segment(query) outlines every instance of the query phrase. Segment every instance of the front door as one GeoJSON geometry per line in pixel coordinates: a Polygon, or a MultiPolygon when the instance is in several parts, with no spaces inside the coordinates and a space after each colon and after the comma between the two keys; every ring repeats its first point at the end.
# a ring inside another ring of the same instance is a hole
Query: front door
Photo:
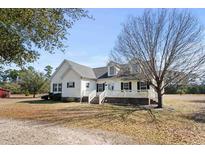
{"type": "Polygon", "coordinates": [[[97,84],[97,92],[103,92],[105,89],[105,84],[103,83],[101,84],[97,84]]]}
{"type": "Polygon", "coordinates": [[[114,90],[114,83],[109,83],[107,88],[109,89],[107,90],[114,90]]]}

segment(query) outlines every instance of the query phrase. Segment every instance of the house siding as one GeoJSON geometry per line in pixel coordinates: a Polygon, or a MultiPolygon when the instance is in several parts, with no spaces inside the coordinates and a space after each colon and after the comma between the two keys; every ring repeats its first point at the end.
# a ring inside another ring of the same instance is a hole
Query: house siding
{"type": "MultiPolygon", "coordinates": [[[[51,82],[50,91],[53,92],[53,83],[62,83],[62,93],[61,91],[62,97],[80,97],[81,95],[81,79],[80,75],[75,72],[72,68],[70,68],[68,64],[65,64],[61,66],[61,67],[58,71],[52,78],[51,82]],[[75,82],[75,87],[73,88],[67,88],[67,82],[75,82]]],[[[56,92],[54,93],[58,93],[60,92],[56,92]]]]}
{"type": "Polygon", "coordinates": [[[96,81],[95,80],[87,79],[81,79],[81,93],[84,91],[89,91],[90,92],[94,90],[96,90],[96,81]],[[89,83],[89,88],[86,87],[86,84],[89,83]]]}
{"type": "MultiPolygon", "coordinates": [[[[63,73],[70,67],[68,65],[64,63],[55,74],[52,78],[51,81],[50,92],[53,92],[53,84],[56,83],[62,83],[62,78],[61,78],[63,73]]],[[[58,93],[57,91],[56,93],[58,93]]]]}
{"type": "Polygon", "coordinates": [[[62,97],[81,97],[81,78],[75,71],[71,70],[64,76],[64,77],[62,81],[62,97]],[[75,87],[71,88],[68,88],[67,86],[67,82],[75,82],[75,87]]]}
{"type": "Polygon", "coordinates": [[[139,81],[135,80],[123,80],[115,78],[116,79],[101,79],[97,80],[97,83],[101,83],[99,84],[106,83],[107,85],[106,87],[105,85],[105,89],[108,88],[108,83],[109,84],[113,84],[114,88],[114,90],[121,90],[121,82],[131,82],[132,86],[132,90],[135,91],[137,91],[137,82],[139,81]]]}

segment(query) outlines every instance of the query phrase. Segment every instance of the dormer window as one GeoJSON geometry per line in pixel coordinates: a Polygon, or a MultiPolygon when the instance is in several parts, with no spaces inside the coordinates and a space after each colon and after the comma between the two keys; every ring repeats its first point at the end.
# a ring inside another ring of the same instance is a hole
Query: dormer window
{"type": "Polygon", "coordinates": [[[112,66],[110,68],[110,76],[116,75],[115,74],[115,68],[116,67],[112,66]]]}
{"type": "Polygon", "coordinates": [[[108,70],[108,76],[114,76],[118,74],[120,70],[120,68],[119,64],[112,62],[110,62],[110,64],[109,62],[107,66],[108,70]]]}

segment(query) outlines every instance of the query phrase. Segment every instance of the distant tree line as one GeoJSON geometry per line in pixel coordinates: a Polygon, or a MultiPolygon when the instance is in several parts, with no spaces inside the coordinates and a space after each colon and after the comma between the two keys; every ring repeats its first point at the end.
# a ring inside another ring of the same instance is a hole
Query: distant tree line
{"type": "Polygon", "coordinates": [[[22,68],[21,70],[11,69],[4,70],[1,66],[0,71],[0,87],[4,88],[11,91],[12,94],[24,94],[27,96],[31,94],[32,94],[34,98],[36,95],[37,94],[45,93],[49,92],[50,80],[51,75],[52,71],[52,67],[49,65],[44,68],[45,73],[39,72],[36,70],[31,66],[30,66],[27,68],[22,68]]]}
{"type": "Polygon", "coordinates": [[[205,86],[204,84],[200,84],[200,85],[195,84],[195,85],[171,85],[165,88],[165,94],[205,94],[205,86]]]}

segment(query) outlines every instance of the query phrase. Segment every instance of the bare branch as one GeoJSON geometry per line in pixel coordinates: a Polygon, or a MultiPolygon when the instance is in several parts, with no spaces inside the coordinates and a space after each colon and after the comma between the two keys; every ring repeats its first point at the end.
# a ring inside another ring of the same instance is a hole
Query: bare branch
{"type": "Polygon", "coordinates": [[[118,57],[118,59],[122,59],[124,63],[132,61],[132,63],[138,65],[144,78],[149,81],[154,81],[150,84],[154,87],[158,94],[158,102],[162,95],[164,87],[171,83],[173,84],[181,82],[183,79],[192,74],[199,74],[199,71],[205,63],[205,55],[203,37],[204,31],[201,25],[196,17],[191,14],[188,10],[180,9],[146,9],[142,16],[136,17],[129,17],[128,21],[123,25],[123,29],[121,33],[118,37],[118,40],[114,49],[113,53],[115,53],[113,57],[118,57]],[[172,76],[169,77],[170,73],[168,72],[179,72],[172,76]]]}

